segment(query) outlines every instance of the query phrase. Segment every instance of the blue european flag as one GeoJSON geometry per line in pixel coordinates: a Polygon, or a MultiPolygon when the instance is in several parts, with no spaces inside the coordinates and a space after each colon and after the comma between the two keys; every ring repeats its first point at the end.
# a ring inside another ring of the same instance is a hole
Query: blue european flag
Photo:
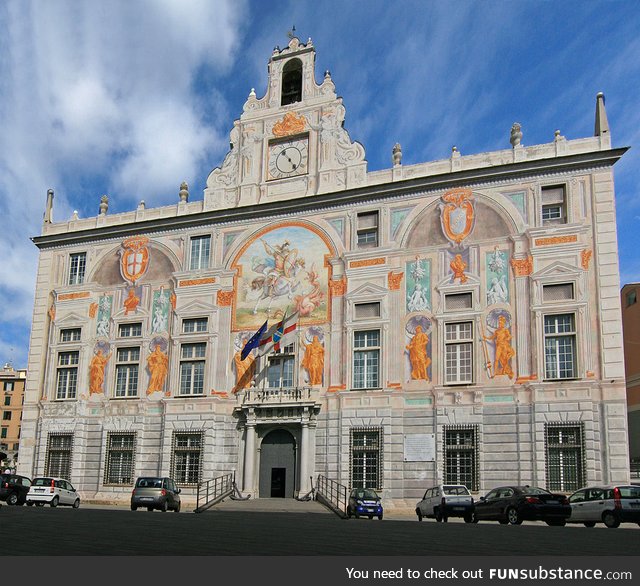
{"type": "Polygon", "coordinates": [[[263,324],[246,343],[241,352],[241,359],[244,360],[254,348],[258,347],[261,339],[267,329],[268,321],[267,319],[263,324]]]}

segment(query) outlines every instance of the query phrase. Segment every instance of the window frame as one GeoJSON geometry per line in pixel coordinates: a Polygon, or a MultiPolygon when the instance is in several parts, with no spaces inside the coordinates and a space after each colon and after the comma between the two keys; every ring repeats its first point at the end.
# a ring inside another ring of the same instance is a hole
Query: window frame
{"type": "Polygon", "coordinates": [[[445,321],[443,330],[444,354],[444,385],[449,386],[473,385],[476,379],[476,375],[475,371],[476,365],[475,355],[476,347],[474,337],[474,331],[475,325],[474,320],[470,319],[459,320],[445,321]],[[459,337],[460,328],[458,328],[458,337],[454,338],[449,338],[449,326],[460,326],[466,324],[470,324],[470,335],[467,337],[459,337]],[[469,348],[468,355],[470,363],[469,369],[469,378],[461,379],[461,374],[464,365],[461,363],[465,358],[461,356],[461,350],[468,346],[469,348]],[[453,347],[457,348],[455,359],[456,368],[455,373],[451,372],[449,367],[450,363],[450,356],[449,352],[453,347]],[[451,375],[456,374],[455,378],[451,375]]]}
{"type": "Polygon", "coordinates": [[[349,479],[350,489],[357,488],[368,488],[376,490],[381,490],[384,485],[384,426],[356,426],[349,429],[349,445],[350,449],[349,456],[349,479]],[[372,454],[375,453],[376,457],[373,464],[367,462],[367,454],[372,454]],[[355,440],[358,435],[362,435],[364,439],[362,446],[356,444],[355,440]],[[356,454],[363,454],[363,463],[356,462],[356,454]],[[362,486],[356,485],[360,480],[356,480],[356,476],[362,476],[362,486]],[[371,436],[371,446],[366,445],[368,436],[371,436]],[[367,482],[367,474],[373,482],[367,482]],[[357,470],[362,466],[362,473],[357,470]],[[371,478],[372,474],[376,478],[371,478]]]}
{"type": "Polygon", "coordinates": [[[210,266],[211,261],[212,239],[211,234],[200,234],[196,235],[190,236],[189,255],[189,270],[192,271],[207,270],[210,266]],[[206,247],[200,243],[207,243],[206,247]],[[195,243],[199,243],[196,250],[195,243]],[[206,255],[204,251],[206,248],[206,255]]]}
{"type": "Polygon", "coordinates": [[[84,252],[69,253],[69,263],[67,285],[78,285],[83,284],[86,276],[87,260],[87,253],[84,252]]]}
{"type": "Polygon", "coordinates": [[[57,352],[56,369],[55,401],[72,400],[76,400],[78,393],[78,382],[80,358],[80,350],[65,350],[57,352]],[[68,356],[71,360],[75,356],[76,362],[62,363],[60,359],[64,356],[68,356]],[[64,392],[61,394],[61,375],[65,373],[64,392]]]}
{"type": "Polygon", "coordinates": [[[563,225],[569,223],[568,194],[568,189],[566,184],[550,184],[540,186],[540,225],[544,226],[563,225]],[[562,190],[562,198],[555,198],[557,201],[549,201],[549,195],[545,204],[545,192],[549,193],[553,190],[562,190]],[[545,218],[545,213],[555,209],[559,209],[559,215],[545,218]]]}
{"type": "Polygon", "coordinates": [[[586,482],[586,450],[584,422],[573,421],[565,422],[546,422],[544,429],[546,486],[547,490],[556,491],[571,492],[585,486],[586,482]],[[561,430],[577,430],[578,440],[573,442],[563,442],[561,434],[559,442],[551,443],[551,430],[561,430]],[[566,469],[564,460],[572,453],[575,455],[575,461],[568,463],[566,469]],[[571,470],[575,471],[575,478],[566,480],[565,473],[571,470]],[[552,453],[558,452],[558,463],[553,462],[552,453]],[[554,468],[558,466],[557,477],[552,478],[555,473],[554,468]]]}
{"type": "Polygon", "coordinates": [[[178,392],[177,396],[182,397],[204,396],[204,382],[206,379],[206,370],[207,342],[197,342],[184,342],[180,344],[179,367],[178,371],[179,373],[178,392]],[[196,385],[198,374],[198,366],[201,365],[201,388],[200,392],[193,392],[196,385]],[[185,356],[184,350],[188,347],[192,347],[194,351],[191,356],[185,356]],[[190,366],[189,378],[188,382],[185,378],[185,366],[190,366]],[[197,354],[198,348],[202,348],[202,355],[197,354]],[[183,392],[188,385],[189,392],[183,392]]]}
{"type": "Polygon", "coordinates": [[[58,339],[60,344],[64,344],[75,343],[81,342],[82,336],[82,327],[73,327],[71,328],[61,328],[59,331],[59,337],[58,339]],[[70,339],[64,339],[66,334],[70,339]]]}
{"type": "Polygon", "coordinates": [[[200,334],[207,333],[209,324],[208,316],[201,317],[190,317],[182,319],[182,334],[188,335],[195,334],[200,334]],[[194,324],[194,330],[188,330],[186,327],[187,324],[194,324]],[[201,325],[204,324],[204,329],[198,329],[199,325],[201,325]]]}
{"type": "Polygon", "coordinates": [[[172,476],[177,486],[197,486],[202,479],[203,467],[204,442],[205,436],[204,431],[176,430],[172,436],[171,461],[170,468],[172,472],[172,476]],[[183,454],[187,457],[186,469],[194,465],[188,455],[197,453],[197,462],[196,464],[197,470],[194,481],[192,473],[190,478],[190,471],[185,469],[184,478],[182,482],[183,474],[177,469],[181,463],[181,459],[178,454],[183,454]],[[195,446],[188,445],[184,446],[178,446],[179,439],[183,437],[198,438],[199,444],[195,446]]]}
{"type": "Polygon", "coordinates": [[[442,432],[443,484],[455,484],[467,486],[469,491],[475,491],[479,490],[479,428],[477,424],[455,424],[451,425],[443,425],[442,432]],[[463,434],[468,437],[471,437],[471,442],[457,443],[448,443],[448,436],[455,434],[459,437],[463,434]],[[454,459],[450,456],[458,453],[456,470],[452,470],[450,463],[454,459]],[[462,463],[460,453],[470,457],[470,463],[462,463]],[[459,469],[463,465],[467,466],[471,471],[464,472],[459,469]],[[470,476],[470,482],[466,481],[470,476]]]}
{"type": "Polygon", "coordinates": [[[542,316],[542,332],[543,340],[542,349],[543,353],[544,381],[555,381],[574,380],[578,378],[578,322],[576,312],[573,311],[565,312],[544,313],[542,316]],[[556,373],[558,376],[548,376],[549,368],[547,346],[547,340],[562,338],[572,340],[572,376],[559,376],[562,369],[561,370],[559,360],[561,354],[556,343],[556,373]],[[547,332],[547,318],[557,318],[562,316],[568,316],[572,318],[573,331],[569,332],[547,332]]]}
{"type": "Polygon", "coordinates": [[[135,480],[135,468],[136,454],[137,436],[136,432],[126,432],[114,431],[107,433],[105,456],[105,463],[103,483],[106,486],[120,486],[133,484],[135,480]],[[129,466],[129,476],[120,476],[120,481],[113,480],[111,476],[113,463],[112,456],[119,454],[122,459],[118,464],[119,469],[127,468],[127,464],[123,459],[130,458],[129,466]],[[132,439],[130,446],[126,445],[114,446],[112,441],[116,438],[124,438],[124,437],[132,439]]]}
{"type": "Polygon", "coordinates": [[[118,323],[117,334],[118,339],[141,338],[143,335],[143,323],[138,321],[134,322],[128,322],[118,323]],[[129,330],[130,330],[134,333],[123,333],[129,330]]]}
{"type": "Polygon", "coordinates": [[[65,432],[50,432],[47,437],[47,446],[45,460],[45,472],[44,476],[49,477],[70,478],[73,467],[73,454],[74,434],[65,432]],[[68,445],[53,446],[54,442],[58,440],[63,443],[62,439],[69,439],[68,445]],[[62,459],[58,462],[53,463],[51,457],[55,455],[62,459]]]}
{"type": "Polygon", "coordinates": [[[377,248],[381,245],[380,238],[380,211],[376,209],[359,212],[356,215],[355,248],[360,249],[370,249],[377,248]],[[361,228],[361,221],[368,217],[375,217],[375,226],[366,226],[364,221],[361,228]]]}
{"type": "Polygon", "coordinates": [[[113,390],[113,398],[120,399],[137,398],[139,395],[141,352],[141,346],[124,346],[116,348],[113,390]],[[126,360],[121,357],[121,352],[127,351],[130,357],[131,352],[136,350],[138,354],[137,359],[131,360],[126,360]],[[125,372],[126,385],[123,393],[119,388],[119,372],[125,372]],[[132,386],[130,380],[130,372],[135,366],[135,382],[132,386]],[[134,392],[130,391],[133,385],[134,392]]]}
{"type": "Polygon", "coordinates": [[[354,329],[352,333],[352,389],[357,390],[373,390],[382,388],[382,327],[376,327],[378,328],[354,329]],[[377,344],[368,345],[368,335],[364,340],[365,346],[356,346],[356,337],[361,334],[372,334],[377,332],[377,344]],[[363,363],[362,386],[358,386],[358,370],[356,356],[362,356],[364,361],[363,363]],[[375,384],[368,384],[368,379],[372,378],[368,376],[369,369],[375,369],[375,384]],[[377,357],[374,362],[373,357],[377,357]],[[372,361],[371,365],[368,364],[372,361]]]}

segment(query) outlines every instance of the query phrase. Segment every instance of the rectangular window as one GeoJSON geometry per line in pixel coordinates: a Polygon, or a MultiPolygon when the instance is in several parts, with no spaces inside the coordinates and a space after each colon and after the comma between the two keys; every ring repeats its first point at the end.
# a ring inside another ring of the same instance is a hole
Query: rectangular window
{"type": "Polygon", "coordinates": [[[456,311],[470,309],[472,308],[472,295],[471,291],[466,293],[452,294],[445,295],[445,305],[447,311],[456,311]]]}
{"type": "Polygon", "coordinates": [[[542,187],[542,221],[543,225],[550,224],[559,224],[566,223],[566,196],[564,186],[550,186],[548,187],[542,187]]]}
{"type": "Polygon", "coordinates": [[[382,447],[383,427],[362,427],[350,429],[351,441],[351,488],[367,488],[382,489],[383,452],[382,447]]]}
{"type": "Polygon", "coordinates": [[[579,423],[546,423],[545,428],[546,460],[547,476],[547,489],[568,492],[574,491],[585,485],[585,456],[583,432],[583,425],[579,423]]]}
{"type": "Polygon", "coordinates": [[[116,356],[116,374],[115,397],[136,397],[138,394],[138,378],[139,372],[140,350],[139,346],[130,348],[118,348],[116,356]]]}
{"type": "Polygon", "coordinates": [[[204,388],[204,378],[206,343],[200,343],[196,344],[182,344],[181,349],[180,376],[180,380],[179,395],[199,395],[203,394],[204,388]]]}
{"type": "Polygon", "coordinates": [[[45,467],[45,476],[58,477],[70,480],[72,454],[73,434],[68,434],[49,433],[45,467]]]}
{"type": "Polygon", "coordinates": [[[86,252],[71,254],[70,257],[69,275],[68,284],[72,285],[75,284],[81,284],[84,282],[86,266],[86,252]]]}
{"type": "Polygon", "coordinates": [[[191,237],[190,271],[191,270],[207,269],[209,265],[210,249],[211,236],[209,235],[191,237]]]}
{"type": "Polygon", "coordinates": [[[12,416],[12,412],[10,411],[3,411],[2,415],[2,419],[3,421],[7,421],[11,420],[12,416]]]}
{"type": "Polygon", "coordinates": [[[56,388],[56,399],[62,400],[65,399],[75,399],[77,394],[78,369],[79,359],[79,351],[73,351],[71,352],[60,352],[58,356],[57,381],[56,388]]]}
{"type": "Polygon", "coordinates": [[[60,330],[60,343],[71,342],[77,342],[81,340],[81,328],[69,328],[60,330]]]}
{"type": "Polygon", "coordinates": [[[188,433],[174,432],[173,439],[172,464],[171,463],[172,476],[176,483],[181,485],[198,484],[201,478],[201,467],[203,443],[203,433],[188,433]]]}
{"type": "Polygon", "coordinates": [[[8,437],[8,427],[2,427],[0,433],[0,438],[2,438],[3,439],[8,437]]]}
{"type": "Polygon", "coordinates": [[[627,307],[631,306],[637,302],[637,294],[636,290],[631,290],[633,291],[628,292],[626,296],[626,303],[627,307]]]}
{"type": "Polygon", "coordinates": [[[354,305],[355,311],[354,319],[370,319],[379,318],[381,314],[380,306],[380,302],[374,302],[370,303],[357,303],[354,305]]]}
{"type": "Polygon", "coordinates": [[[354,331],[353,377],[353,388],[357,389],[378,388],[380,387],[379,377],[380,373],[380,330],[371,330],[369,331],[354,331]]]}
{"type": "Polygon", "coordinates": [[[5,381],[4,384],[4,391],[6,392],[10,392],[14,390],[14,381],[5,381]]]}
{"type": "Polygon", "coordinates": [[[119,337],[140,337],[142,334],[142,323],[130,323],[126,324],[120,324],[118,329],[118,333],[119,337]]]}
{"type": "Polygon", "coordinates": [[[458,484],[466,486],[469,490],[474,491],[479,489],[478,472],[478,455],[477,426],[444,426],[443,431],[444,483],[449,484],[458,484]]]}
{"type": "Polygon", "coordinates": [[[183,327],[183,333],[197,333],[206,332],[208,324],[208,318],[204,317],[205,318],[194,318],[184,319],[182,323],[183,327]]]}
{"type": "Polygon", "coordinates": [[[461,322],[459,323],[451,323],[445,324],[445,380],[446,384],[471,384],[473,381],[473,322],[461,322]]]}
{"type": "Polygon", "coordinates": [[[558,302],[574,300],[574,288],[573,283],[564,283],[562,284],[543,285],[543,300],[545,303],[550,302],[558,302]]]}
{"type": "Polygon", "coordinates": [[[576,378],[576,341],[575,318],[574,314],[544,315],[545,378],[551,380],[576,378]]]}
{"type": "Polygon", "coordinates": [[[135,433],[109,433],[107,439],[107,448],[104,483],[111,484],[131,485],[134,480],[134,473],[135,451],[136,438],[135,433]]]}
{"type": "Polygon", "coordinates": [[[378,246],[378,214],[377,210],[372,212],[365,212],[357,214],[357,244],[359,248],[372,248],[378,246]]]}
{"type": "Polygon", "coordinates": [[[4,404],[5,406],[9,406],[11,403],[11,395],[6,395],[4,398],[4,404]]]}
{"type": "Polygon", "coordinates": [[[295,386],[294,374],[295,368],[294,344],[288,346],[280,353],[271,354],[268,358],[267,383],[269,388],[291,388],[295,386]]]}

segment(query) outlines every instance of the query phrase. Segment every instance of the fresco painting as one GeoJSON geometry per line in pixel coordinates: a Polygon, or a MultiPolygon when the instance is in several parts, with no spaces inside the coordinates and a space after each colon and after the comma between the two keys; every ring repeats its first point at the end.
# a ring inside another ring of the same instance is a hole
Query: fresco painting
{"type": "Polygon", "coordinates": [[[496,245],[494,251],[486,253],[486,287],[487,305],[493,305],[499,303],[509,303],[509,291],[508,272],[509,260],[507,252],[499,250],[496,245]]]}
{"type": "Polygon", "coordinates": [[[431,286],[430,282],[431,262],[429,259],[424,259],[416,258],[416,261],[406,262],[406,312],[413,312],[431,310],[431,286]]]}

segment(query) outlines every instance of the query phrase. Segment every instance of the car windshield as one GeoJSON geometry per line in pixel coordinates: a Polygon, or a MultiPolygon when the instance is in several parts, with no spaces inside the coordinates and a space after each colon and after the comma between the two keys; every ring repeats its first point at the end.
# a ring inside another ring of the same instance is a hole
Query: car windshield
{"type": "Polygon", "coordinates": [[[374,490],[368,489],[360,489],[355,492],[354,497],[358,499],[375,499],[375,500],[379,499],[378,495],[374,490]]]}
{"type": "Polygon", "coordinates": [[[468,490],[465,486],[443,486],[443,490],[444,494],[449,495],[468,495],[470,494],[468,490]]]}
{"type": "Polygon", "coordinates": [[[138,478],[136,483],[136,487],[141,488],[162,488],[162,484],[163,478],[147,477],[138,478]]]}
{"type": "Polygon", "coordinates": [[[32,484],[34,486],[51,486],[53,482],[53,478],[35,478],[32,484]]]}
{"type": "Polygon", "coordinates": [[[550,494],[549,492],[543,489],[536,487],[521,487],[521,490],[523,494],[530,495],[546,495],[550,494]]]}

